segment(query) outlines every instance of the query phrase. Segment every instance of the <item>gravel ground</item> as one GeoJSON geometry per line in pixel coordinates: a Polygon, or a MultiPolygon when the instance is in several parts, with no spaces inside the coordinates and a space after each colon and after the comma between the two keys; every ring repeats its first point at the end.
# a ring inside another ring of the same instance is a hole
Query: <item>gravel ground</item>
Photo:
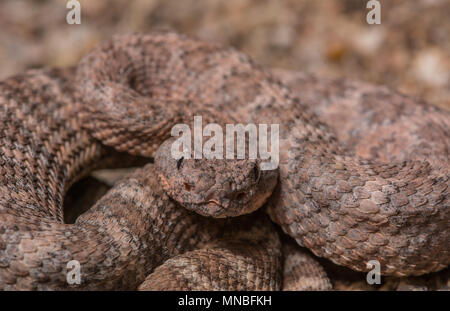
{"type": "Polygon", "coordinates": [[[1,0],[0,5],[0,78],[22,71],[26,68],[44,66],[64,66],[75,64],[79,58],[99,41],[109,38],[112,34],[166,28],[231,45],[247,53],[260,62],[269,66],[301,70],[329,77],[347,77],[390,86],[410,95],[420,96],[432,103],[450,109],[450,0],[381,0],[381,25],[369,25],[364,21],[368,11],[365,7],[367,0],[200,0],[118,0],[114,1],[98,0],[80,0],[82,12],[82,25],[68,25],[65,21],[67,10],[63,0],[1,0]]]}

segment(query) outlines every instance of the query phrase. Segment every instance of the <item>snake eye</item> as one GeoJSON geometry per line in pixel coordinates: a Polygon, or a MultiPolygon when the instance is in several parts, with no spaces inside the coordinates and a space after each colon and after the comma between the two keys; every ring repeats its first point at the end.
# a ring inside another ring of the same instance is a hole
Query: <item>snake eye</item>
{"type": "Polygon", "coordinates": [[[181,157],[177,162],[177,169],[179,170],[181,166],[182,162],[184,159],[184,157],[181,157]]]}
{"type": "Polygon", "coordinates": [[[259,177],[259,170],[256,164],[255,165],[253,168],[253,172],[255,181],[257,181],[259,177]]]}
{"type": "Polygon", "coordinates": [[[245,198],[245,194],[246,193],[243,192],[239,193],[236,197],[236,199],[240,201],[244,199],[245,198]]]}

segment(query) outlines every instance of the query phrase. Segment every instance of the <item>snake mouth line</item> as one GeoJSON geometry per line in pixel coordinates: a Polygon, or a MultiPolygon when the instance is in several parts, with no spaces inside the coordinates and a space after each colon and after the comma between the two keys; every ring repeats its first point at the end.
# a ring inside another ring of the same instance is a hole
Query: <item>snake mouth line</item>
{"type": "Polygon", "coordinates": [[[180,203],[183,207],[200,215],[207,217],[220,218],[224,218],[228,217],[227,213],[225,213],[226,209],[221,205],[217,202],[213,201],[206,201],[208,202],[198,203],[180,203]]]}

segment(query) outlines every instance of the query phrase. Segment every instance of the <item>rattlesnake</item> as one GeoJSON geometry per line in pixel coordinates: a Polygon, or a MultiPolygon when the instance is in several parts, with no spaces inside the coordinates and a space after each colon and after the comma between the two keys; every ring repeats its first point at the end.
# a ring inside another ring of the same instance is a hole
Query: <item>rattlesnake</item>
{"type": "Polygon", "coordinates": [[[275,229],[262,212],[225,219],[206,218],[181,208],[175,201],[195,211],[195,205],[185,204],[185,198],[205,195],[207,182],[214,177],[216,189],[212,194],[217,208],[200,207],[201,213],[218,217],[250,213],[262,204],[274,185],[270,171],[261,191],[258,183],[246,182],[254,176],[255,160],[234,160],[228,165],[229,179],[235,186],[224,189],[218,174],[201,166],[208,160],[184,160],[185,169],[197,167],[200,178],[192,187],[184,187],[194,180],[181,174],[176,160],[169,157],[162,142],[170,136],[170,128],[177,123],[191,123],[194,115],[203,115],[204,122],[280,123],[280,160],[278,184],[267,205],[269,215],[286,232],[317,255],[364,272],[368,260],[379,260],[384,274],[401,276],[421,274],[442,269],[449,264],[449,176],[448,152],[450,120],[448,113],[384,89],[360,84],[328,82],[322,85],[313,79],[305,80],[298,97],[279,78],[292,87],[301,76],[282,72],[275,75],[240,52],[173,33],[118,36],[94,49],[73,69],[32,71],[0,83],[0,107],[3,126],[0,133],[1,170],[0,227],[0,286],[6,289],[53,289],[70,287],[66,281],[66,262],[75,259],[81,263],[83,274],[82,283],[75,288],[106,289],[136,288],[151,272],[140,289],[202,288],[223,289],[281,289],[281,246],[275,229]],[[135,160],[121,152],[152,158],[160,144],[160,161],[146,166],[120,182],[73,225],[62,224],[62,205],[64,194],[73,182],[96,167],[131,163],[135,160]],[[336,127],[332,130],[315,115],[326,115],[328,110],[336,127]],[[237,199],[244,189],[243,204],[234,205],[232,213],[223,202],[237,199]],[[183,195],[169,197],[164,190],[178,189],[183,195]],[[381,141],[367,137],[381,129],[381,141]],[[308,84],[315,84],[315,92],[308,93],[308,84]],[[345,119],[352,120],[347,127],[339,126],[345,119]],[[302,103],[309,100],[317,103],[317,107],[302,103]],[[344,110],[329,108],[342,103],[344,110]],[[358,112],[361,116],[361,128],[357,125],[358,112]],[[316,95],[323,91],[323,101],[316,95]]]}

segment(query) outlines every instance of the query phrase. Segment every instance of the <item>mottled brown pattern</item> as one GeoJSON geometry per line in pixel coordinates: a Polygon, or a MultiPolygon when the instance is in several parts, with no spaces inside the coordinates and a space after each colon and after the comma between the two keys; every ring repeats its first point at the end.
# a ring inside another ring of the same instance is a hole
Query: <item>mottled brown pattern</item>
{"type": "Polygon", "coordinates": [[[312,128],[310,120],[295,121],[289,143],[291,155],[285,166],[280,165],[281,184],[281,189],[274,198],[271,211],[272,218],[283,226],[283,230],[295,238],[300,244],[309,248],[317,255],[359,271],[367,271],[366,262],[373,259],[380,260],[382,274],[400,276],[422,274],[443,269],[449,264],[450,226],[449,204],[450,200],[449,174],[450,130],[450,116],[448,112],[383,87],[349,80],[333,80],[300,73],[276,70],[275,74],[289,87],[298,98],[303,108],[311,109],[330,130],[322,131],[312,128]],[[331,130],[335,133],[337,140],[329,136],[331,130]]]}
{"type": "MultiPolygon", "coordinates": [[[[170,200],[160,186],[153,165],[148,165],[117,184],[87,212],[78,217],[75,224],[64,224],[62,207],[66,190],[77,180],[95,168],[121,166],[144,163],[144,159],[136,158],[117,153],[93,139],[81,126],[83,120],[78,117],[78,104],[74,98],[72,89],[74,70],[38,70],[5,80],[0,85],[0,104],[2,122],[0,146],[1,157],[0,238],[0,289],[12,290],[55,289],[135,289],[154,268],[168,259],[190,250],[201,249],[204,245],[234,232],[234,226],[225,220],[208,219],[187,211],[170,200]],[[66,283],[67,263],[72,260],[78,260],[81,265],[81,285],[70,285],[66,283]]],[[[251,250],[246,252],[247,267],[254,270],[255,274],[243,276],[222,289],[281,289],[281,252],[277,234],[270,222],[261,215],[259,221],[246,221],[245,228],[264,233],[264,241],[260,237],[251,250]]],[[[252,235],[248,236],[238,232],[232,236],[242,245],[252,243],[252,235]]],[[[237,248],[234,244],[222,243],[220,250],[232,252],[237,248]]],[[[238,258],[229,258],[226,264],[235,266],[239,264],[238,258]]]]}
{"type": "MultiPolygon", "coordinates": [[[[442,269],[449,264],[449,214],[449,139],[450,120],[449,113],[380,87],[342,81],[332,82],[317,86],[318,91],[310,93],[313,101],[319,103],[334,100],[340,103],[352,102],[349,117],[359,112],[353,124],[360,124],[358,150],[352,150],[352,143],[346,145],[332,129],[320,120],[314,111],[266,70],[241,53],[214,45],[170,33],[119,37],[99,47],[82,61],[78,69],[79,93],[86,102],[87,114],[97,122],[86,123],[97,138],[111,145],[118,145],[120,150],[136,150],[130,147],[134,131],[142,136],[148,134],[145,150],[135,151],[153,154],[156,139],[154,133],[166,132],[174,124],[213,109],[243,123],[280,123],[280,189],[272,199],[271,212],[273,220],[281,225],[284,231],[318,255],[360,271],[367,271],[366,262],[373,259],[379,260],[384,274],[400,276],[421,274],[442,269]],[[154,130],[149,124],[155,124],[158,130],[154,130]],[[369,135],[368,126],[375,134],[369,135]],[[148,110],[157,112],[149,115],[148,110]]],[[[355,134],[347,126],[343,132],[355,134]]]]}
{"type": "Polygon", "coordinates": [[[72,183],[95,167],[110,166],[117,160],[125,166],[128,161],[127,156],[120,155],[100,145],[80,126],[71,85],[74,69],[62,70],[44,70],[32,71],[6,80],[0,83],[0,117],[2,126],[0,130],[0,185],[1,189],[0,206],[0,289],[37,289],[56,288],[65,282],[65,271],[66,263],[75,257],[84,262],[88,260],[95,262],[101,261],[106,255],[96,244],[103,238],[101,233],[63,224],[62,204],[65,192],[72,183]],[[78,241],[88,241],[92,238],[93,244],[88,248],[78,241]],[[85,258],[88,253],[91,258],[85,258]]]}
{"type": "Polygon", "coordinates": [[[140,290],[275,290],[281,289],[282,283],[281,247],[278,235],[270,222],[260,211],[257,215],[245,216],[235,219],[223,228],[223,235],[209,243],[203,248],[188,252],[170,259],[154,270],[139,287],[140,290]]]}
{"type": "MultiPolygon", "coordinates": [[[[90,210],[79,217],[73,225],[63,224],[62,204],[65,192],[72,183],[95,167],[126,163],[133,160],[112,151],[111,147],[134,155],[153,156],[176,123],[191,123],[194,115],[202,115],[205,122],[280,123],[280,152],[279,183],[268,204],[270,217],[301,245],[307,247],[315,254],[356,270],[365,271],[367,260],[380,260],[383,274],[400,276],[422,274],[442,269],[449,264],[449,165],[450,119],[448,113],[386,89],[349,81],[329,81],[293,74],[278,73],[293,90],[286,86],[274,75],[237,51],[171,33],[118,36],[96,48],[83,59],[75,70],[34,71],[3,81],[0,85],[0,117],[3,125],[0,131],[0,285],[5,289],[45,289],[66,288],[64,265],[73,258],[82,262],[83,282],[78,289],[115,289],[136,288],[157,265],[164,264],[153,272],[157,285],[149,277],[142,288],[178,288],[167,278],[157,274],[171,271],[188,289],[203,288],[205,282],[216,288],[278,289],[280,285],[278,241],[269,224],[261,224],[255,217],[253,226],[245,226],[252,237],[242,238],[241,233],[228,230],[230,220],[203,217],[182,208],[163,190],[174,184],[160,185],[156,168],[150,164],[119,183],[90,210]],[[225,269],[254,269],[262,274],[235,275],[239,281],[213,279],[225,269]],[[179,264],[196,272],[207,271],[213,276],[203,279],[180,268],[179,272],[171,268],[179,264]],[[266,240],[258,235],[267,231],[266,240]]],[[[252,166],[235,166],[242,168],[243,184],[250,185],[252,166]]],[[[264,184],[264,199],[273,187],[272,183],[264,184]]],[[[247,213],[248,202],[243,199],[242,212],[247,213]]],[[[201,179],[194,185],[205,192],[201,179]]],[[[246,187],[248,199],[262,198],[251,194],[246,187]]],[[[174,169],[177,161],[167,161],[174,169]]]]}
{"type": "Polygon", "coordinates": [[[209,216],[218,218],[233,217],[250,213],[261,207],[272,193],[277,182],[278,170],[260,170],[260,159],[251,159],[247,158],[238,160],[220,159],[196,159],[192,156],[188,159],[181,158],[177,160],[171,156],[171,149],[174,139],[169,139],[161,145],[156,154],[155,161],[160,184],[170,197],[186,208],[204,216],[209,216]]]}
{"type": "Polygon", "coordinates": [[[283,290],[288,291],[293,291],[330,290],[332,289],[332,285],[326,273],[320,264],[304,249],[299,248],[294,241],[288,240],[290,241],[283,241],[283,254],[284,258],[283,277],[283,290]]]}

